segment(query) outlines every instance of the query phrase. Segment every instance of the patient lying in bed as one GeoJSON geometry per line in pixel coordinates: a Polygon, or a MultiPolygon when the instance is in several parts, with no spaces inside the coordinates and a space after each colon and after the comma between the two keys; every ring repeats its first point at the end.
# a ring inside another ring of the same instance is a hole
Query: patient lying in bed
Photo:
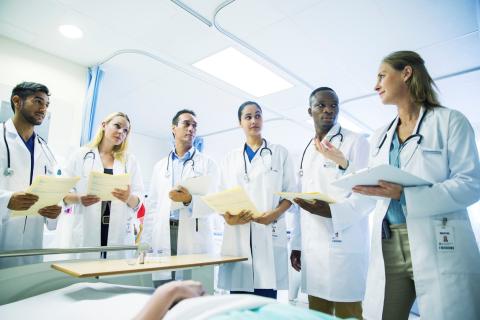
{"type": "Polygon", "coordinates": [[[233,320],[278,319],[293,320],[297,319],[308,320],[320,319],[329,320],[334,318],[322,313],[277,302],[276,300],[252,295],[236,295],[204,296],[204,291],[200,282],[192,281],[175,281],[166,284],[158,288],[150,300],[141,311],[136,318],[143,320],[158,319],[162,318],[166,320],[188,319],[197,320],[207,319],[220,320],[233,320]],[[174,304],[175,307],[168,311],[174,304]]]}
{"type": "Polygon", "coordinates": [[[333,318],[317,312],[280,303],[275,300],[251,295],[232,295],[204,296],[204,291],[201,283],[194,281],[173,281],[162,286],[155,290],[151,288],[104,283],[79,283],[63,288],[0,306],[0,319],[39,319],[60,320],[67,319],[71,320],[98,319],[142,319],[191,320],[212,319],[216,320],[269,319],[329,319],[333,318]]]}

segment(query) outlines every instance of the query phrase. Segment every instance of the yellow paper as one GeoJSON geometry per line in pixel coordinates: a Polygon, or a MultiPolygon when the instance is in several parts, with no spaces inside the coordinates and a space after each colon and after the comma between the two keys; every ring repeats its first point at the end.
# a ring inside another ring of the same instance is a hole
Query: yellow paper
{"type": "Polygon", "coordinates": [[[102,201],[110,201],[117,200],[112,194],[115,188],[126,190],[130,182],[130,174],[124,174],[112,175],[99,172],[91,171],[89,178],[87,192],[88,195],[95,195],[99,197],[102,201]]]}
{"type": "Polygon", "coordinates": [[[245,190],[241,187],[237,187],[220,192],[203,196],[202,199],[208,206],[217,212],[223,214],[226,212],[228,212],[233,215],[237,215],[243,210],[248,210],[252,212],[254,218],[260,217],[262,215],[257,209],[249,197],[245,190]]]}
{"type": "Polygon", "coordinates": [[[276,194],[283,198],[293,202],[293,199],[298,198],[308,201],[315,200],[319,200],[332,204],[336,202],[336,200],[329,196],[318,192],[294,193],[296,192],[277,192],[276,194]]]}
{"type": "Polygon", "coordinates": [[[48,206],[57,205],[70,191],[75,185],[79,181],[80,177],[73,177],[43,176],[37,176],[29,187],[25,192],[37,195],[39,198],[35,204],[27,210],[19,211],[11,211],[12,216],[28,216],[37,214],[40,209],[48,206]]]}

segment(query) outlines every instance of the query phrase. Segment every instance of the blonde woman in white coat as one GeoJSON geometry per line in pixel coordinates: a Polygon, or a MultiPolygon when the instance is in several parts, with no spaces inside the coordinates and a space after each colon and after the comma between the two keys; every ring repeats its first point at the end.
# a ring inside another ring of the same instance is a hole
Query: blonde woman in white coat
{"type": "MultiPolygon", "coordinates": [[[[73,205],[73,213],[65,213],[61,215],[58,228],[60,245],[64,247],[80,247],[122,245],[135,245],[135,239],[133,228],[133,219],[143,197],[143,184],[139,167],[133,155],[127,153],[128,137],[131,130],[130,120],[127,115],[121,112],[117,112],[109,115],[103,120],[97,134],[89,144],[79,149],[71,158],[65,170],[65,174],[69,176],[80,176],[81,178],[74,191],[64,198],[64,202],[68,205],[73,205]],[[88,177],[92,171],[102,172],[109,174],[130,174],[131,183],[126,190],[116,189],[112,193],[116,200],[112,201],[100,201],[99,197],[87,194],[88,177]]],[[[110,252],[107,257],[128,257],[129,251],[110,252]]],[[[81,257],[98,257],[97,253],[82,254],[81,257]]],[[[102,252],[101,256],[106,257],[106,252],[102,252]]]]}
{"type": "Polygon", "coordinates": [[[251,212],[245,211],[235,216],[225,212],[224,217],[226,222],[221,253],[225,255],[246,256],[250,259],[244,262],[220,265],[218,286],[233,293],[250,293],[275,298],[278,289],[288,289],[288,258],[285,219],[283,213],[291,206],[291,202],[280,198],[274,192],[287,191],[294,191],[296,187],[293,165],[287,150],[282,145],[272,144],[262,138],[261,132],[263,124],[262,110],[257,103],[249,101],[242,104],[238,111],[238,118],[241,126],[246,136],[246,142],[242,148],[236,149],[227,154],[221,165],[221,189],[227,189],[240,185],[245,189],[259,211],[263,212],[263,216],[253,220],[251,212]]]}
{"type": "Polygon", "coordinates": [[[407,319],[413,302],[417,298],[421,319],[480,319],[480,256],[466,208],[480,199],[480,167],[474,132],[469,122],[464,115],[457,111],[440,106],[433,88],[434,84],[425,67],[423,59],[413,51],[399,51],[388,55],[381,63],[375,88],[384,104],[397,105],[398,116],[387,126],[377,131],[372,137],[370,165],[391,164],[431,182],[432,186],[418,186],[408,187],[381,181],[378,186],[356,186],[353,191],[366,195],[384,198],[377,201],[373,221],[372,249],[367,281],[366,295],[363,306],[363,317],[369,319],[407,319]]]}

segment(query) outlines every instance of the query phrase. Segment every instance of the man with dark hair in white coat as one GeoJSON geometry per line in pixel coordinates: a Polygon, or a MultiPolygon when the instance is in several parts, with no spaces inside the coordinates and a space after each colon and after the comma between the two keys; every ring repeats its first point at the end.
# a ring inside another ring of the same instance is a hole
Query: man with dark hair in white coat
{"type": "MultiPolygon", "coordinates": [[[[36,216],[11,216],[11,210],[27,210],[38,201],[38,196],[24,192],[36,176],[55,174],[56,161],[45,141],[35,133],[34,126],[41,125],[46,115],[49,104],[49,90],[45,85],[31,82],[23,82],[13,89],[11,97],[11,104],[14,114],[12,118],[2,124],[2,135],[0,147],[0,251],[42,248],[44,223],[51,229],[55,229],[57,216],[61,213],[61,207],[56,205],[41,208],[36,216]]],[[[0,258],[0,268],[42,261],[38,255],[33,257],[5,258],[0,258]]]]}
{"type": "MultiPolygon", "coordinates": [[[[192,177],[207,176],[211,177],[208,193],[215,191],[218,179],[218,168],[212,159],[202,153],[192,145],[196,134],[197,124],[196,114],[191,110],[184,109],[177,112],[172,121],[172,131],[175,141],[175,146],[169,154],[155,165],[147,200],[147,210],[144,222],[144,232],[141,241],[150,244],[155,255],[166,255],[197,254],[213,252],[213,234],[212,217],[213,211],[201,200],[200,196],[191,194],[188,189],[180,185],[184,180],[192,177]]],[[[171,278],[180,278],[179,273],[159,272],[152,274],[157,286],[171,278]]],[[[188,277],[184,271],[184,278],[188,277]]]]}
{"type": "Polygon", "coordinates": [[[369,235],[368,216],[371,206],[362,196],[352,196],[351,192],[334,187],[331,183],[346,173],[363,168],[368,164],[369,146],[365,137],[341,127],[336,121],[339,111],[339,100],[334,90],[327,87],[322,87],[313,91],[309,98],[310,106],[308,111],[314,122],[315,134],[306,147],[302,156],[300,174],[302,192],[321,192],[335,199],[337,203],[331,204],[318,200],[311,202],[300,199],[294,200],[301,208],[293,234],[291,259],[292,267],[298,271],[302,270],[302,288],[308,295],[310,308],[342,318],[347,317],[361,318],[362,313],[361,302],[365,293],[369,246],[369,235]]]}

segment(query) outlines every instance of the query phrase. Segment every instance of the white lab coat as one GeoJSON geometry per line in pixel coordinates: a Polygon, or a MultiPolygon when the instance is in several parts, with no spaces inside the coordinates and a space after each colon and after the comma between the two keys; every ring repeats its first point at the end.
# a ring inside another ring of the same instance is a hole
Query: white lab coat
{"type": "MultiPolygon", "coordinates": [[[[269,225],[265,225],[252,222],[246,224],[232,226],[225,223],[225,227],[221,253],[225,255],[249,257],[248,261],[224,264],[219,267],[218,287],[232,291],[252,291],[256,289],[288,289],[288,257],[285,218],[283,214],[278,221],[269,225]]],[[[263,162],[259,150],[250,163],[245,153],[249,182],[244,180],[244,165],[243,148],[236,149],[227,154],[221,165],[221,189],[228,189],[239,185],[243,187],[252,200],[258,210],[263,213],[277,207],[281,199],[275,192],[292,192],[296,190],[296,184],[293,164],[287,150],[283,146],[275,144],[267,144],[272,152],[272,156],[264,150],[263,162]]]]}
{"type": "MultiPolygon", "coordinates": [[[[320,192],[336,199],[337,203],[330,205],[332,218],[326,218],[313,214],[301,209],[301,247],[298,228],[294,228],[292,234],[292,250],[301,250],[302,284],[302,290],[310,295],[331,301],[340,302],[349,302],[362,301],[365,293],[369,248],[369,225],[368,216],[373,208],[368,198],[353,194],[350,191],[332,186],[332,182],[344,175],[367,166],[369,153],[369,145],[365,137],[361,135],[342,128],[343,143],[338,135],[332,139],[332,144],[341,150],[350,163],[346,171],[341,171],[333,161],[327,159],[316,150],[313,140],[306,152],[303,161],[304,174],[301,180],[301,186],[302,192],[320,192]]],[[[338,123],[327,133],[327,139],[337,133],[339,129],[338,123]]],[[[298,222],[298,214],[294,215],[298,222]]]]}
{"type": "MultiPolygon", "coordinates": [[[[400,162],[404,170],[432,182],[433,186],[408,187],[404,189],[406,204],[406,218],[411,254],[415,287],[421,319],[480,319],[480,256],[467,212],[467,207],[480,199],[480,167],[473,129],[466,118],[460,112],[442,107],[428,111],[419,132],[424,138],[417,147],[416,139],[406,144],[400,156],[400,162]],[[454,228],[454,252],[437,252],[436,226],[441,225],[443,217],[448,219],[447,225],[454,228]]],[[[384,299],[385,279],[384,262],[382,252],[381,225],[391,199],[384,199],[376,202],[373,224],[372,244],[365,300],[363,305],[364,319],[381,319],[384,299]]],[[[376,132],[372,139],[371,166],[389,163],[389,149],[398,119],[388,131],[383,147],[379,151],[378,147],[387,129],[386,127],[376,132]]],[[[419,120],[426,109],[422,108],[419,120]]]]}
{"type": "MultiPolygon", "coordinates": [[[[37,249],[42,248],[44,223],[47,223],[47,227],[52,231],[56,225],[56,219],[47,219],[39,215],[26,217],[10,217],[10,212],[7,208],[8,203],[13,193],[26,190],[30,184],[30,168],[31,158],[30,153],[22,139],[19,135],[11,119],[6,122],[6,137],[10,152],[10,164],[14,172],[12,176],[5,176],[4,171],[7,167],[7,153],[3,133],[3,124],[0,124],[0,219],[0,251],[28,249],[37,249]]],[[[32,180],[39,175],[45,175],[56,174],[57,166],[55,159],[51,158],[46,146],[42,145],[43,141],[36,137],[34,151],[34,164],[32,180]]],[[[38,262],[42,261],[42,256],[30,256],[32,257],[4,258],[0,258],[0,268],[38,262]]]]}
{"type": "MultiPolygon", "coordinates": [[[[61,213],[57,230],[57,238],[60,247],[71,248],[101,246],[101,201],[90,206],[86,207],[79,203],[73,205],[73,213],[61,213]]],[[[110,206],[110,222],[108,232],[108,245],[135,245],[135,236],[133,230],[133,220],[136,216],[134,210],[119,200],[113,200],[110,206]]],[[[104,168],[97,148],[92,148],[85,146],[75,152],[69,160],[67,166],[64,171],[66,176],[80,176],[81,178],[74,189],[74,192],[80,195],[87,195],[88,179],[91,171],[104,172],[104,168]]],[[[113,175],[129,173],[131,181],[131,194],[135,195],[142,201],[144,197],[144,189],[139,166],[134,156],[127,153],[125,163],[115,159],[113,165],[113,175]]],[[[131,256],[131,251],[108,252],[108,258],[121,258],[131,256]]],[[[88,253],[76,255],[83,258],[99,258],[99,253],[88,253]]]]}
{"type": "MultiPolygon", "coordinates": [[[[168,195],[172,188],[172,160],[170,155],[157,162],[153,169],[152,178],[146,205],[146,213],[144,221],[144,229],[141,241],[150,244],[154,253],[161,256],[171,256],[170,237],[170,215],[172,202],[168,195]],[[168,175],[167,172],[167,162],[168,164],[168,175]]],[[[177,247],[177,255],[213,253],[214,248],[213,237],[213,223],[212,218],[213,211],[203,201],[199,195],[192,195],[192,200],[189,206],[180,207],[177,247]],[[198,230],[196,225],[198,218],[198,230]]],[[[190,161],[186,162],[182,176],[183,180],[197,176],[211,176],[210,189],[206,193],[215,192],[218,184],[218,167],[212,159],[197,150],[193,156],[194,166],[193,168],[190,161]]],[[[157,272],[153,274],[153,280],[165,280],[171,278],[171,272],[157,272]]]]}

